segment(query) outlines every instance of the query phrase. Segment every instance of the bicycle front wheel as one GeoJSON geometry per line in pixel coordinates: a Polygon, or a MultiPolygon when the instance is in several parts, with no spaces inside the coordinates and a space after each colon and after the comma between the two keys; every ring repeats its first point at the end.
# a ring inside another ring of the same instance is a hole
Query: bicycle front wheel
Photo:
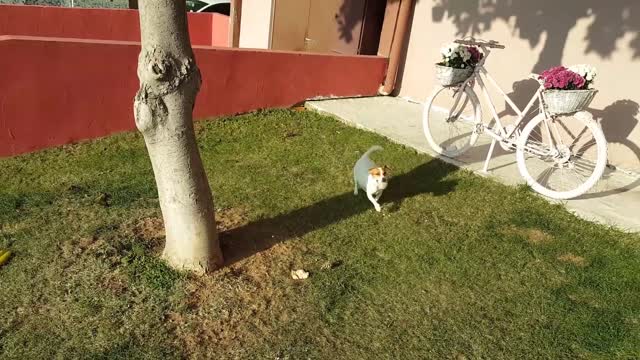
{"type": "Polygon", "coordinates": [[[519,141],[516,155],[519,170],[521,174],[534,191],[551,198],[558,199],[569,199],[577,197],[585,193],[595,185],[602,175],[606,166],[607,158],[607,143],[600,127],[589,112],[580,112],[575,114],[560,116],[548,119],[541,113],[528,123],[523,130],[519,141]]]}
{"type": "Polygon", "coordinates": [[[426,138],[432,148],[439,154],[452,158],[459,156],[475,144],[479,135],[477,129],[481,119],[481,110],[477,96],[471,88],[466,87],[461,94],[459,88],[445,87],[438,87],[425,105],[423,112],[423,130],[426,138]]]}

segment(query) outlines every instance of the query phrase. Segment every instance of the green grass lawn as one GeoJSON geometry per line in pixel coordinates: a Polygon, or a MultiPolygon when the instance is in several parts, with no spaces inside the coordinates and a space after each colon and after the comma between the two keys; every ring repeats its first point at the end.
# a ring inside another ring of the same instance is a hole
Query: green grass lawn
{"type": "Polygon", "coordinates": [[[375,135],[345,126],[332,119],[310,112],[272,111],[198,123],[198,140],[216,201],[227,267],[201,278],[169,270],[158,258],[164,240],[152,170],[140,135],[131,134],[0,160],[0,247],[12,249],[16,255],[0,271],[0,359],[223,358],[272,359],[577,359],[640,359],[640,237],[578,219],[560,206],[550,204],[524,188],[512,188],[455,168],[375,135]],[[351,168],[361,153],[375,143],[386,147],[373,158],[392,167],[394,175],[383,197],[383,214],[376,213],[363,194],[352,196],[351,168]],[[308,280],[292,280],[289,271],[302,268],[312,273],[308,280]]]}

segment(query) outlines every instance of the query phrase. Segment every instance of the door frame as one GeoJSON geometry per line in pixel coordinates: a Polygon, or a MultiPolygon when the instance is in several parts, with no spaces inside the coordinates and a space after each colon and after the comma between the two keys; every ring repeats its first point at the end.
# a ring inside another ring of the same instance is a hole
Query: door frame
{"type": "Polygon", "coordinates": [[[272,50],[273,33],[276,4],[276,0],[271,0],[270,19],[269,31],[268,48],[272,50]]]}

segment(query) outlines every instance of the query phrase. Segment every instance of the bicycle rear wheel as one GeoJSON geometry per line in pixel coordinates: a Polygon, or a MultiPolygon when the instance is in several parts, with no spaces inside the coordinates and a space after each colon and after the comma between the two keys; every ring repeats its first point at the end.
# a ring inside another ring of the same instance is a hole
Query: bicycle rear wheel
{"type": "Polygon", "coordinates": [[[547,120],[542,113],[537,116],[528,123],[523,130],[519,142],[516,155],[519,171],[528,184],[537,192],[548,197],[556,199],[569,199],[577,197],[585,193],[596,184],[602,175],[606,166],[607,158],[607,142],[599,126],[588,112],[580,112],[575,114],[559,116],[547,120]]]}
{"type": "Polygon", "coordinates": [[[463,93],[459,94],[460,88],[444,87],[438,87],[425,105],[423,112],[423,130],[426,138],[430,145],[437,153],[452,158],[459,156],[475,144],[478,138],[477,126],[481,120],[481,110],[477,96],[471,88],[466,87],[463,93]]]}

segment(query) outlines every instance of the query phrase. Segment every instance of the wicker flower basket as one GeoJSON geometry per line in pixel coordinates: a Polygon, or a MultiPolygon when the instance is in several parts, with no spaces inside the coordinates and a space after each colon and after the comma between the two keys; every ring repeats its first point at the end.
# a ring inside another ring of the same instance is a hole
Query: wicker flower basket
{"type": "Polygon", "coordinates": [[[598,90],[592,89],[587,90],[546,90],[542,92],[543,99],[547,110],[550,114],[554,115],[574,113],[583,110],[588,107],[598,90]]]}
{"type": "Polygon", "coordinates": [[[436,79],[444,86],[451,86],[456,85],[463,82],[470,77],[473,72],[473,68],[459,69],[435,64],[436,72],[436,79]]]}

